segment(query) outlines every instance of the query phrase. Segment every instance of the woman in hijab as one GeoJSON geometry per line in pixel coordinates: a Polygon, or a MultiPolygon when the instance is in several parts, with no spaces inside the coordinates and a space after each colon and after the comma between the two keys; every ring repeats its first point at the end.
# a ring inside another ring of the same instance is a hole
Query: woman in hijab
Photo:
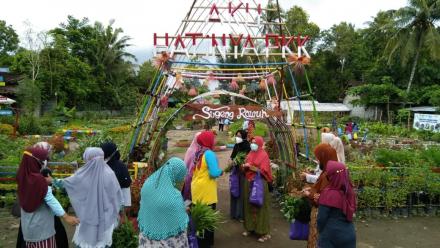
{"type": "MultiPolygon", "coordinates": [[[[55,215],[54,218],[54,225],[56,234],[55,235],[55,239],[57,247],[68,247],[69,242],[68,239],[66,231],[62,222],[61,221],[60,217],[59,217],[55,215]]],[[[32,147],[37,148],[38,148],[46,150],[48,154],[48,158],[49,158],[51,153],[52,147],[48,142],[38,142],[32,147]]],[[[26,243],[23,238],[22,228],[20,223],[16,247],[21,248],[26,247],[26,243]]],[[[50,181],[52,174],[49,168],[42,168],[41,173],[42,173],[44,177],[48,178],[50,181]]],[[[45,167],[45,165],[42,166],[45,167]]]]}
{"type": "Polygon", "coordinates": [[[315,156],[319,163],[320,168],[322,172],[317,180],[317,181],[312,187],[308,187],[303,190],[303,194],[310,199],[312,203],[311,218],[309,226],[309,235],[307,247],[310,248],[317,248],[318,237],[317,222],[318,209],[317,207],[321,191],[326,187],[329,183],[327,179],[326,167],[330,161],[337,161],[337,157],[336,152],[329,144],[319,144],[314,151],[315,156]]]}
{"type": "Polygon", "coordinates": [[[185,152],[184,162],[186,166],[187,170],[187,172],[182,192],[183,194],[184,200],[191,200],[191,184],[193,173],[195,161],[195,155],[197,151],[199,148],[199,146],[197,142],[197,138],[200,134],[202,132],[197,132],[194,137],[192,142],[186,153],[185,152]]]}
{"type": "Polygon", "coordinates": [[[17,174],[18,194],[19,202],[21,209],[21,226],[25,247],[41,247],[46,248],[53,247],[57,247],[55,237],[55,232],[54,215],[62,217],[68,224],[75,225],[79,223],[78,219],[67,214],[65,212],[57,199],[53,196],[51,187],[48,185],[52,182],[50,177],[46,178],[41,174],[41,170],[47,162],[48,156],[48,150],[37,147],[33,147],[25,151],[17,174]]]}
{"type": "MultiPolygon", "coordinates": [[[[332,148],[336,150],[337,157],[337,161],[342,162],[340,163],[345,163],[345,155],[344,146],[341,139],[333,134],[331,133],[324,133],[324,131],[321,135],[321,143],[325,144],[329,144],[332,148]]],[[[320,168],[319,163],[318,166],[314,169],[313,173],[307,173],[305,172],[301,173],[301,178],[307,182],[308,183],[314,183],[318,180],[319,176],[322,172],[320,168]]]]}
{"type": "Polygon", "coordinates": [[[73,238],[73,242],[77,247],[84,248],[102,248],[111,246],[113,230],[117,227],[119,212],[123,205],[122,192],[115,174],[112,169],[108,166],[104,160],[104,153],[102,149],[98,147],[89,147],[84,151],[83,158],[85,165],[75,172],[75,174],[63,180],[58,180],[57,184],[65,188],[69,196],[72,205],[77,215],[81,221],[81,224],[77,226],[73,238]]]}
{"type": "MultiPolygon", "coordinates": [[[[213,132],[209,131],[204,131],[197,137],[197,141],[199,148],[195,156],[195,163],[191,186],[192,202],[198,202],[209,205],[211,208],[216,209],[216,205],[218,201],[217,192],[217,185],[216,178],[220,177],[224,172],[219,167],[218,161],[216,155],[213,151],[215,140],[215,136],[213,132]]],[[[205,238],[198,238],[199,248],[208,248],[214,245],[214,232],[210,232],[206,231],[204,237],[205,238]]]]}
{"type": "Polygon", "coordinates": [[[139,247],[152,248],[184,248],[189,247],[187,235],[187,230],[189,218],[186,212],[184,201],[180,192],[186,173],[186,167],[183,160],[173,157],[167,161],[164,165],[147,179],[141,190],[140,209],[138,215],[138,220],[140,232],[139,237],[139,247]]]}
{"type": "Polygon", "coordinates": [[[238,174],[239,178],[239,183],[240,193],[239,197],[234,197],[231,193],[230,198],[230,214],[232,219],[239,220],[243,220],[244,216],[243,209],[243,204],[244,200],[243,195],[243,190],[245,177],[243,171],[243,165],[245,161],[246,156],[250,151],[250,144],[247,139],[247,132],[243,130],[238,130],[235,135],[235,144],[232,152],[230,158],[233,164],[233,170],[238,174]]]}
{"type": "Polygon", "coordinates": [[[354,226],[352,222],[353,216],[356,210],[356,198],[350,178],[348,170],[344,164],[333,161],[329,161],[326,168],[326,172],[329,183],[327,187],[323,189],[319,198],[319,207],[317,223],[319,234],[319,247],[324,248],[331,248],[335,247],[342,248],[356,248],[356,236],[354,226]]]}
{"type": "Polygon", "coordinates": [[[104,156],[105,160],[109,166],[114,172],[121,188],[123,196],[123,204],[126,208],[131,206],[131,197],[130,186],[132,181],[127,167],[120,159],[120,154],[116,145],[112,142],[107,142],[103,144],[102,143],[101,148],[104,152],[104,156]]]}
{"type": "Polygon", "coordinates": [[[270,164],[270,160],[267,152],[263,149],[264,141],[262,137],[256,136],[251,141],[250,147],[251,151],[246,158],[244,167],[246,180],[244,182],[244,227],[246,231],[242,234],[247,237],[251,232],[255,232],[259,236],[258,242],[264,242],[271,238],[270,234],[270,198],[268,186],[273,180],[270,164]],[[253,205],[249,202],[249,198],[252,181],[253,182],[257,172],[259,172],[264,182],[264,196],[263,205],[259,207],[253,205]]]}

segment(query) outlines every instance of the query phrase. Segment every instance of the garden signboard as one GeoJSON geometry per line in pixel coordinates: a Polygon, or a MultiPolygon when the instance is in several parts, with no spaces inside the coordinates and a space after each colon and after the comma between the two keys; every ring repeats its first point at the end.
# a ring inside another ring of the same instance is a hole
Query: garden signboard
{"type": "Polygon", "coordinates": [[[223,119],[231,119],[229,120],[239,119],[256,120],[265,119],[271,117],[281,117],[283,112],[268,110],[260,106],[252,105],[245,106],[237,105],[228,105],[200,104],[188,104],[185,108],[194,112],[185,116],[184,119],[188,121],[193,120],[223,119]]]}
{"type": "Polygon", "coordinates": [[[420,114],[416,113],[414,116],[414,123],[413,125],[414,129],[421,130],[427,130],[436,132],[440,132],[440,115],[426,114],[420,114]]]}

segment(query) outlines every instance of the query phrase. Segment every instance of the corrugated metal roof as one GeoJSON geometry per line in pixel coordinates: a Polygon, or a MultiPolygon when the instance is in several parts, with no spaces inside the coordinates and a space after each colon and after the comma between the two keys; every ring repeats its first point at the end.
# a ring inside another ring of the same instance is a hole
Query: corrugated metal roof
{"type": "Polygon", "coordinates": [[[414,107],[408,108],[410,111],[415,112],[437,112],[437,108],[432,106],[421,106],[417,107],[414,107]]]}
{"type": "MultiPolygon", "coordinates": [[[[316,109],[319,112],[350,112],[351,110],[348,106],[342,103],[320,103],[316,101],[314,101],[316,109]]],[[[305,112],[312,112],[313,110],[313,105],[312,101],[301,101],[301,110],[305,112]]],[[[289,101],[290,108],[294,110],[295,111],[300,111],[300,106],[299,101],[295,100],[290,100],[292,101],[289,101]]],[[[281,101],[281,106],[282,110],[288,110],[288,105],[287,101],[281,101]]]]}

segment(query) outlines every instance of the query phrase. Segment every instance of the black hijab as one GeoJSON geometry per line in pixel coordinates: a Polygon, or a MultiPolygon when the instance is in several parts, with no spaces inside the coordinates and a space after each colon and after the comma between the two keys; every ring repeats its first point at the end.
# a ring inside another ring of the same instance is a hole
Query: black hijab
{"type": "Polygon", "coordinates": [[[237,133],[240,133],[243,140],[244,141],[238,144],[235,144],[231,155],[230,158],[233,159],[234,159],[239,152],[245,152],[246,154],[250,152],[250,144],[248,140],[247,139],[247,132],[243,130],[238,130],[235,135],[237,135],[237,133]]]}
{"type": "Polygon", "coordinates": [[[104,156],[107,163],[114,172],[117,178],[121,188],[126,188],[130,187],[131,183],[131,179],[128,170],[127,166],[120,161],[120,154],[117,148],[116,144],[115,144],[111,142],[107,142],[107,143],[102,144],[101,147],[104,152],[104,156]]]}

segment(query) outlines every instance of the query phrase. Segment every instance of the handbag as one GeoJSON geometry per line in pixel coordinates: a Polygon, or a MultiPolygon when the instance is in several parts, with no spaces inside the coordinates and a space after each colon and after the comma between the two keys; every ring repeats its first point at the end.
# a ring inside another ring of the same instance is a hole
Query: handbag
{"type": "Polygon", "coordinates": [[[11,214],[15,217],[16,217],[20,218],[21,216],[21,207],[19,203],[18,196],[17,196],[16,200],[13,205],[11,210],[11,214]]]}
{"type": "Polygon", "coordinates": [[[230,192],[233,197],[238,198],[240,195],[240,184],[239,179],[240,181],[238,170],[236,166],[233,166],[232,171],[230,175],[229,180],[230,192]]]}
{"type": "Polygon", "coordinates": [[[264,199],[264,187],[263,180],[259,172],[258,171],[254,178],[254,180],[251,187],[251,190],[249,198],[250,203],[259,207],[260,207],[263,205],[264,199]]]}
{"type": "Polygon", "coordinates": [[[290,226],[289,236],[291,240],[308,240],[309,232],[309,223],[304,223],[298,220],[295,220],[290,226]]]}

